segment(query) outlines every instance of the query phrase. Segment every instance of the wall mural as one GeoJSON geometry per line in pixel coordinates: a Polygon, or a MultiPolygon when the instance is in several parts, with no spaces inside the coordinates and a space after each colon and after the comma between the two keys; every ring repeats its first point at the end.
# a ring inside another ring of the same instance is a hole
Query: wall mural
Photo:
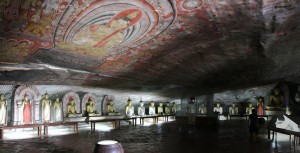
{"type": "Polygon", "coordinates": [[[172,23],[174,18],[174,12],[171,4],[164,0],[130,0],[132,1],[117,0],[113,1],[109,0],[95,1],[86,1],[78,5],[76,1],[72,2],[62,16],[55,34],[55,43],[58,49],[73,51],[83,54],[101,57],[110,54],[126,50],[132,47],[136,47],[148,41],[157,36],[170,26],[172,23]]]}
{"type": "Polygon", "coordinates": [[[0,2],[0,45],[4,47],[0,47],[0,58],[2,62],[20,62],[24,61],[27,57],[34,53],[38,48],[50,48],[54,45],[52,39],[56,22],[55,19],[59,13],[58,5],[58,0],[4,0],[0,2]]]}
{"type": "MultiPolygon", "coordinates": [[[[164,51],[160,46],[167,42],[175,41],[178,36],[182,33],[192,33],[186,29],[205,29],[197,27],[192,27],[190,23],[194,23],[194,19],[185,15],[187,14],[195,16],[201,20],[208,20],[206,11],[207,5],[203,0],[113,0],[73,0],[5,0],[0,2],[0,43],[3,47],[0,48],[0,60],[4,63],[22,63],[37,51],[39,48],[52,49],[63,52],[66,51],[76,55],[81,54],[90,57],[100,59],[90,69],[98,72],[100,71],[105,74],[111,74],[127,72],[146,64],[148,60],[164,51]]],[[[200,24],[205,26],[205,23],[200,24]]]]}

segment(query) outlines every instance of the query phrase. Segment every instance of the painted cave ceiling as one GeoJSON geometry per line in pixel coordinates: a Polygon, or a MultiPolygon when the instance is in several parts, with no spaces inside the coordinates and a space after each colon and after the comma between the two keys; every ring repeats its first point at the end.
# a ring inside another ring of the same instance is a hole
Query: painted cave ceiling
{"type": "Polygon", "coordinates": [[[116,88],[167,87],[197,87],[218,89],[263,84],[281,80],[300,82],[300,13],[299,0],[0,0],[0,84],[55,84],[93,86],[116,88]]]}

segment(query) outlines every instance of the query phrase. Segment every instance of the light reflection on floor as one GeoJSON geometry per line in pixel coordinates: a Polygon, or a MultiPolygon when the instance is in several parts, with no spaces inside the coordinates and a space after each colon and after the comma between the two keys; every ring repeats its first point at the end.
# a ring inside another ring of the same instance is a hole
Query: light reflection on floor
{"type": "Polygon", "coordinates": [[[37,131],[29,130],[31,129],[16,131],[14,130],[5,132],[5,140],[0,145],[0,152],[7,153],[5,152],[14,153],[20,152],[41,153],[57,152],[64,153],[85,153],[92,152],[95,142],[102,140],[118,140],[124,148],[126,153],[138,153],[142,152],[149,153],[189,153],[193,152],[216,153],[280,153],[294,153],[300,151],[300,145],[292,146],[289,140],[289,136],[278,133],[277,137],[277,141],[272,141],[267,139],[267,131],[265,128],[261,130],[256,142],[250,141],[247,125],[245,120],[232,120],[220,121],[218,129],[208,128],[199,128],[191,134],[189,132],[185,133],[181,133],[179,130],[180,124],[173,122],[165,122],[161,119],[159,120],[159,124],[153,124],[152,119],[144,121],[147,126],[138,125],[135,127],[122,120],[120,129],[112,129],[112,125],[110,122],[104,123],[97,123],[95,132],[91,132],[90,125],[88,124],[79,124],[79,133],[74,133],[72,127],[49,127],[49,137],[43,137],[40,139],[36,139],[37,131]],[[22,141],[13,137],[18,136],[22,134],[22,141]],[[10,137],[10,141],[6,139],[10,137]]]}

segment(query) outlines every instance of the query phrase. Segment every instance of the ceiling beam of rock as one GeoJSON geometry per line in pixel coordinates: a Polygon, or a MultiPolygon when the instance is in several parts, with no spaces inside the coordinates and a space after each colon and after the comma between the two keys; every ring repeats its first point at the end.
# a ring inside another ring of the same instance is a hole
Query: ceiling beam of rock
{"type": "Polygon", "coordinates": [[[253,0],[245,1],[193,0],[100,0],[74,0],[48,0],[6,0],[0,2],[0,84],[21,84],[25,83],[40,84],[75,85],[123,89],[129,89],[186,88],[195,88],[220,90],[241,88],[260,85],[285,80],[299,83],[300,65],[300,9],[298,0],[265,0],[257,1],[253,0]]]}

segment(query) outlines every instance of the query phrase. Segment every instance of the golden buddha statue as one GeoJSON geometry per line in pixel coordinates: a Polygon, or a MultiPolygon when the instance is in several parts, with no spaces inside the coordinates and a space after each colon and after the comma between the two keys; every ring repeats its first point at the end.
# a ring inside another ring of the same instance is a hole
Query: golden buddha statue
{"type": "Polygon", "coordinates": [[[93,114],[94,112],[94,104],[92,99],[90,98],[89,98],[87,103],[86,104],[86,112],[89,114],[93,114]]]}
{"type": "Polygon", "coordinates": [[[279,88],[280,87],[275,87],[271,93],[269,97],[268,106],[268,108],[275,107],[282,107],[286,106],[284,104],[284,96],[283,94],[279,88]]]}
{"type": "Polygon", "coordinates": [[[70,99],[69,103],[67,105],[67,115],[68,117],[72,115],[75,115],[76,113],[76,105],[74,101],[74,99],[70,99]]]}

